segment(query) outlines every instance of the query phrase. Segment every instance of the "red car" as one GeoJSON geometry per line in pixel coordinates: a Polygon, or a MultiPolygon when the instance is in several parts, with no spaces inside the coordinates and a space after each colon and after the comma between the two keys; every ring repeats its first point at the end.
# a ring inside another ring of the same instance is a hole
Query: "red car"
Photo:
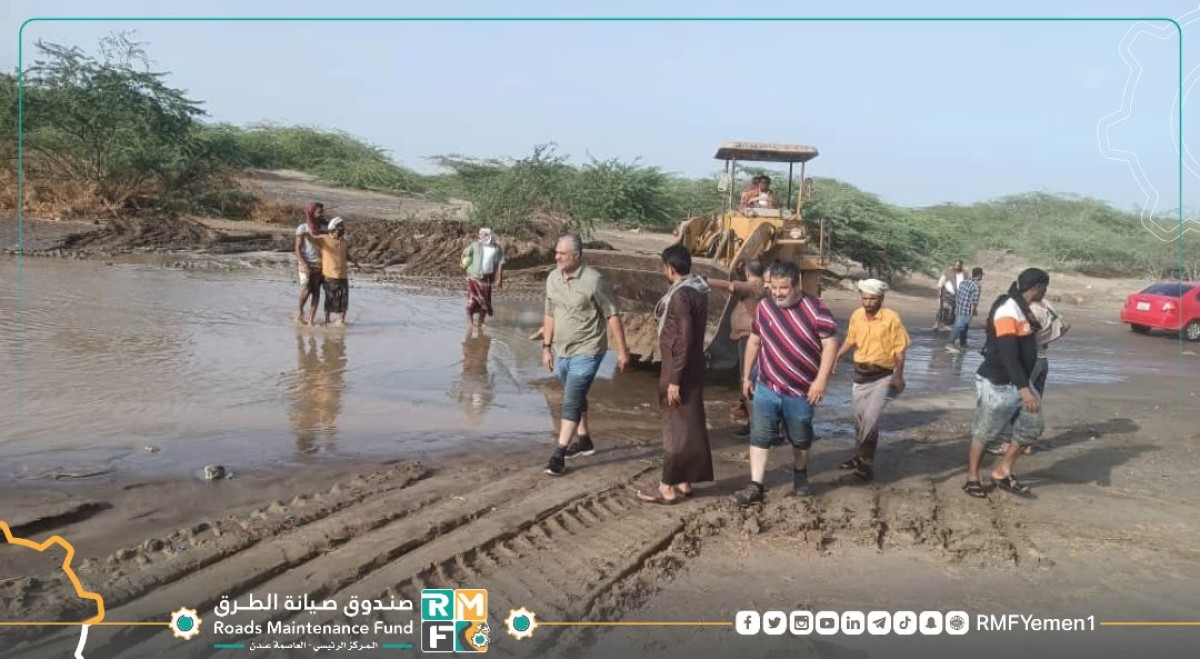
{"type": "Polygon", "coordinates": [[[1137,293],[1130,295],[1120,313],[1121,322],[1130,324],[1132,331],[1145,333],[1152,329],[1179,331],[1190,341],[1200,341],[1200,283],[1171,281],[1155,283],[1137,293]]]}

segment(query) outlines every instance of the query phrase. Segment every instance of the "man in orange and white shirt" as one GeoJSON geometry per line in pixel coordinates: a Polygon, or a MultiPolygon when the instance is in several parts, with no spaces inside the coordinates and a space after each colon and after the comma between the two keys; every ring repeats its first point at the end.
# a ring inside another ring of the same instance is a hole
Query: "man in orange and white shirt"
{"type": "Polygon", "coordinates": [[[988,496],[979,478],[980,467],[987,445],[995,441],[1011,424],[1013,440],[1007,447],[1000,461],[992,468],[991,481],[1001,489],[1022,496],[1030,496],[1030,488],[1019,481],[1013,473],[1015,462],[1026,446],[1031,445],[1039,439],[1044,429],[1040,396],[1030,383],[1038,358],[1038,333],[1041,327],[1030,305],[1044,298],[1049,284],[1049,274],[1035,267],[1022,271],[1006,294],[999,297],[992,306],[987,322],[987,340],[983,351],[984,359],[976,374],[977,400],[973,422],[967,481],[963,488],[968,495],[982,498],[988,496]]]}

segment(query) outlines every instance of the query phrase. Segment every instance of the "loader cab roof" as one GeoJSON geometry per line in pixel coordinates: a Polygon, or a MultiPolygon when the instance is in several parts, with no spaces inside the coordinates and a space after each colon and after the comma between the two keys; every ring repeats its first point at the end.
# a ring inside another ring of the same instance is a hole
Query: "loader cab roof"
{"type": "Polygon", "coordinates": [[[719,160],[730,160],[760,162],[773,162],[804,163],[818,156],[819,152],[815,147],[800,145],[741,142],[729,142],[720,146],[716,153],[715,158],[719,160]]]}

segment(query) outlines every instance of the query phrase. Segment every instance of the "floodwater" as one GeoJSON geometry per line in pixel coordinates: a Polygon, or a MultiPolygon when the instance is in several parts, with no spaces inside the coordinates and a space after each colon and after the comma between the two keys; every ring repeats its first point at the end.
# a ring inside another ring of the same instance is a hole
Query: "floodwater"
{"type": "MultiPolygon", "coordinates": [[[[0,431],[0,479],[79,478],[107,474],[183,476],[212,463],[238,468],[303,465],[312,460],[355,457],[405,457],[474,440],[548,443],[555,423],[548,396],[537,386],[546,380],[537,343],[525,339],[541,321],[536,303],[502,303],[483,338],[467,337],[462,298],[456,294],[418,294],[371,282],[353,282],[348,328],[296,328],[291,321],[298,288],[289,269],[248,268],[233,272],[201,271],[83,261],[29,259],[24,262],[23,313],[18,315],[16,286],[4,287],[0,298],[0,398],[7,419],[0,431]]],[[[1178,343],[1141,336],[1118,340],[1081,333],[1054,350],[1051,377],[1054,384],[1114,382],[1134,373],[1176,373],[1180,370],[1178,343]]],[[[916,329],[907,372],[909,394],[972,387],[979,354],[952,355],[929,330],[916,329]]],[[[648,418],[655,416],[654,373],[634,371],[620,387],[598,386],[626,404],[639,399],[648,418]]],[[[849,405],[849,368],[842,367],[829,391],[829,405],[849,405]]],[[[0,261],[2,281],[17,282],[17,260],[0,261]]],[[[708,398],[734,400],[732,389],[714,385],[708,398]]],[[[612,378],[611,354],[600,378],[612,378]]]]}
{"type": "MultiPolygon", "coordinates": [[[[233,469],[331,456],[377,455],[427,449],[470,438],[544,439],[552,429],[544,395],[526,384],[537,378],[538,344],[529,345],[518,322],[520,309],[502,308],[488,337],[467,340],[460,297],[404,294],[369,282],[353,283],[348,328],[296,328],[292,322],[297,289],[289,271],[199,272],[140,266],[30,259],[25,262],[23,327],[18,327],[15,294],[0,301],[0,368],[9,375],[0,386],[0,403],[10,416],[0,434],[0,478],[54,474],[79,476],[106,469],[175,473],[218,462],[233,469]]],[[[16,261],[4,261],[0,267],[4,281],[15,281],[16,261]]]]}

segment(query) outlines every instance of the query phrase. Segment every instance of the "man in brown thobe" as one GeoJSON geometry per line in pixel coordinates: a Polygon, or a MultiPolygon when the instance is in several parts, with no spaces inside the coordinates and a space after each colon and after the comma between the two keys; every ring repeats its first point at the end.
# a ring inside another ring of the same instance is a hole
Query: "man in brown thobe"
{"type": "Polygon", "coordinates": [[[664,274],[672,285],[657,306],[659,345],[662,362],[658,390],[663,422],[664,461],[661,481],[656,488],[648,487],[637,492],[638,498],[648,503],[673,504],[691,495],[693,484],[713,481],[713,468],[703,399],[705,361],[704,352],[709,285],[700,276],[691,273],[691,255],[682,244],[674,244],[662,252],[664,274]]]}

